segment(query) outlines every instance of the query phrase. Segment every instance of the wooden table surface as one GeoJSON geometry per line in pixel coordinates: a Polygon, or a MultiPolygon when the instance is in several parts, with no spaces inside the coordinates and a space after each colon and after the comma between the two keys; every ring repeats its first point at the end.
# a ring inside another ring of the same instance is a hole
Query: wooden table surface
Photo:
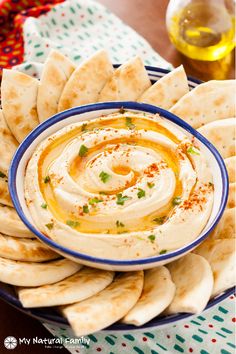
{"type": "MultiPolygon", "coordinates": [[[[163,0],[159,1],[155,0],[100,0],[100,2],[107,6],[112,11],[149,41],[153,48],[161,55],[175,66],[178,66],[183,60],[171,44],[168,38],[165,25],[165,14],[168,0],[163,0]]],[[[32,338],[36,337],[43,338],[52,338],[48,331],[36,320],[31,318],[16,310],[4,302],[0,300],[0,353],[9,353],[9,350],[5,349],[3,345],[4,338],[11,335],[17,338],[23,338],[21,337],[32,338]]],[[[13,351],[14,353],[21,354],[34,353],[32,354],[53,353],[68,353],[68,351],[64,349],[47,349],[42,345],[18,345],[13,351]]],[[[187,73],[193,74],[192,69],[187,66],[186,69],[187,73]]]]}

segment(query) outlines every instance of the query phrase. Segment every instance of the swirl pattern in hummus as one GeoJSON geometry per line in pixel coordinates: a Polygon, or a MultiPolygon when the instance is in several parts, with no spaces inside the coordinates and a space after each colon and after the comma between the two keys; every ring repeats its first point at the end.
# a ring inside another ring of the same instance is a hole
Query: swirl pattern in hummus
{"type": "Polygon", "coordinates": [[[195,140],[188,137],[172,123],[157,115],[129,112],[120,112],[89,121],[76,123],[60,130],[40,144],[30,160],[26,171],[25,188],[25,198],[35,224],[43,233],[62,245],[85,254],[109,259],[130,259],[151,256],[181,247],[198,237],[210,217],[213,201],[213,187],[211,174],[203,153],[195,140]]]}

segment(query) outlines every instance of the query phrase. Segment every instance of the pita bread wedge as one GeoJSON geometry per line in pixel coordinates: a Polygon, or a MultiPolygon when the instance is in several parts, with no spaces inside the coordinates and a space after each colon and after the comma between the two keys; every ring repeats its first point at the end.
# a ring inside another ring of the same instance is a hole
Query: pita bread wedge
{"type": "Polygon", "coordinates": [[[180,259],[169,264],[168,267],[170,271],[172,279],[176,286],[176,292],[173,301],[165,311],[168,314],[173,314],[181,312],[192,313],[198,313],[202,312],[210,298],[213,287],[213,275],[209,263],[202,257],[192,253],[190,253],[180,259]]]}
{"type": "Polygon", "coordinates": [[[13,208],[3,205],[0,204],[0,233],[2,233],[11,236],[27,238],[33,238],[35,237],[33,233],[23,224],[14,208],[13,208]]]}
{"type": "Polygon", "coordinates": [[[10,164],[12,158],[18,146],[18,143],[13,136],[10,131],[6,123],[1,108],[0,111],[0,143],[1,141],[0,148],[0,170],[1,174],[3,174],[8,175],[8,171],[10,164]]]}
{"type": "Polygon", "coordinates": [[[227,170],[229,178],[229,182],[231,183],[236,182],[236,156],[231,156],[233,157],[230,157],[224,160],[227,170]]]}
{"type": "Polygon", "coordinates": [[[182,97],[170,110],[173,113],[184,120],[189,124],[195,128],[198,128],[211,122],[217,120],[231,117],[235,117],[235,100],[236,80],[226,80],[224,81],[210,81],[200,84],[191,91],[182,97]]]}
{"type": "Polygon", "coordinates": [[[135,57],[127,62],[120,66],[108,80],[106,84],[100,93],[98,101],[100,102],[111,101],[136,101],[142,94],[146,90],[151,86],[151,83],[143,63],[139,57],[135,57]]]}
{"type": "Polygon", "coordinates": [[[229,119],[220,120],[212,122],[198,129],[198,131],[212,143],[217,149],[220,153],[224,159],[235,155],[235,138],[236,118],[227,118],[229,119]]]}
{"type": "Polygon", "coordinates": [[[70,77],[65,86],[59,101],[58,108],[58,112],[77,106],[97,102],[99,94],[103,87],[107,81],[111,76],[113,72],[113,67],[111,62],[106,51],[102,49],[80,65],[76,69],[70,77]]]}
{"type": "Polygon", "coordinates": [[[27,75],[23,73],[13,70],[4,69],[2,78],[1,89],[2,107],[4,116],[8,126],[16,139],[20,142],[39,124],[37,112],[36,105],[38,86],[38,80],[27,75]]]}
{"type": "Polygon", "coordinates": [[[236,208],[231,208],[225,210],[223,215],[218,224],[210,234],[208,238],[209,239],[221,239],[236,238],[235,231],[236,208]]]}
{"type": "Polygon", "coordinates": [[[0,257],[1,257],[13,260],[33,262],[42,262],[52,260],[60,257],[59,255],[50,249],[45,245],[36,239],[18,238],[1,234],[0,235],[0,257]]]}
{"type": "Polygon", "coordinates": [[[5,174],[1,174],[0,177],[0,203],[4,205],[11,206],[13,206],[13,203],[12,203],[8,188],[8,180],[6,175],[5,174]]]}
{"type": "Polygon", "coordinates": [[[127,272],[119,274],[110,285],[99,293],[85,300],[69,306],[61,307],[62,312],[69,322],[76,336],[88,335],[104,328],[119,320],[121,318],[134,306],[141,294],[143,286],[143,271],[136,271],[134,272],[127,272]]]}
{"type": "Polygon", "coordinates": [[[40,286],[57,282],[77,272],[81,267],[81,265],[66,259],[55,260],[53,261],[41,263],[29,262],[24,262],[0,258],[0,281],[13,285],[25,287],[33,287],[40,286]]]}
{"type": "Polygon", "coordinates": [[[40,80],[37,99],[37,108],[39,120],[41,122],[52,116],[57,113],[57,109],[59,100],[65,85],[72,73],[76,67],[68,58],[61,53],[55,50],[52,50],[49,55],[45,62],[43,69],[42,75],[40,80]]]}
{"type": "Polygon", "coordinates": [[[234,208],[236,205],[236,183],[230,183],[229,186],[229,193],[228,197],[227,204],[226,208],[234,208]]]}
{"type": "Polygon", "coordinates": [[[171,107],[183,96],[189,92],[188,80],[186,74],[182,65],[172,71],[161,78],[154,84],[144,92],[138,100],[138,101],[158,106],[165,109],[169,109],[171,107]]]}
{"type": "Polygon", "coordinates": [[[69,277],[57,283],[36,288],[31,288],[19,289],[18,294],[21,302],[24,307],[41,307],[63,305],[74,303],[88,298],[98,293],[108,286],[112,281],[114,276],[114,272],[85,267],[80,271],[69,277]]]}
{"type": "Polygon", "coordinates": [[[7,125],[1,109],[0,110],[0,143],[1,141],[0,148],[0,203],[5,204],[3,205],[13,206],[10,196],[8,188],[8,172],[11,160],[16,149],[17,149],[18,143],[12,135],[7,125]]]}
{"type": "Polygon", "coordinates": [[[193,251],[205,258],[209,262],[213,272],[214,278],[214,285],[211,296],[213,297],[230,288],[234,286],[236,281],[235,272],[236,272],[235,251],[235,239],[220,239],[216,240],[208,240],[204,242],[198,247],[193,251]]]}
{"type": "Polygon", "coordinates": [[[144,285],[143,290],[141,296],[138,301],[134,306],[125,316],[122,320],[123,323],[132,324],[138,326],[142,325],[158,315],[170,304],[174,297],[176,288],[173,282],[172,282],[169,270],[166,267],[162,266],[145,271],[144,276],[144,285]]]}

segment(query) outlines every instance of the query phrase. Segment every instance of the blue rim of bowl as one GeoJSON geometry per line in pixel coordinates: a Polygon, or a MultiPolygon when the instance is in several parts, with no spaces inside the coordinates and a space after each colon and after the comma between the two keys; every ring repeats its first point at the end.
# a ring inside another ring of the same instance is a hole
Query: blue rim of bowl
{"type": "MultiPolygon", "coordinates": [[[[45,322],[50,322],[56,325],[69,325],[68,321],[62,316],[53,311],[48,312],[48,308],[24,308],[21,303],[17,297],[13,295],[8,293],[0,287],[0,298],[12,306],[16,308],[22,312],[40,321],[45,322]]],[[[164,316],[162,317],[158,316],[154,318],[145,324],[141,326],[137,326],[124,324],[120,322],[117,322],[106,328],[102,331],[125,331],[140,330],[144,329],[161,327],[165,325],[172,324],[179,321],[184,319],[187,320],[193,316],[193,314],[185,313],[177,313],[179,314],[168,316],[164,316]]],[[[224,300],[235,293],[235,287],[229,289],[218,295],[209,301],[206,307],[203,311],[203,313],[207,310],[211,308],[224,300]]]]}
{"type": "Polygon", "coordinates": [[[225,208],[228,195],[228,177],[225,165],[223,160],[216,148],[203,136],[184,121],[173,114],[165,110],[155,106],[147,104],[134,102],[122,101],[120,102],[108,102],[91,104],[73,108],[59,113],[50,118],[38,126],[26,137],[17,150],[12,161],[9,172],[9,189],[13,204],[19,216],[26,226],[40,239],[51,247],[59,251],[59,253],[63,253],[75,258],[96,264],[104,264],[112,266],[128,266],[143,265],[171,259],[187,252],[196,247],[199,243],[203,241],[219,221],[225,208]],[[59,122],[72,116],[93,111],[116,109],[121,108],[146,112],[153,114],[159,114],[168,120],[178,125],[201,141],[211,152],[214,156],[217,162],[221,172],[222,184],[223,185],[222,192],[221,205],[216,216],[212,222],[211,226],[206,230],[200,238],[199,237],[184,247],[173,251],[166,254],[149,257],[130,260],[123,260],[100,258],[83,254],[60,245],[41,233],[30,223],[22,210],[20,202],[17,194],[16,183],[16,176],[19,163],[25,151],[38,136],[46,129],[59,122]]]}

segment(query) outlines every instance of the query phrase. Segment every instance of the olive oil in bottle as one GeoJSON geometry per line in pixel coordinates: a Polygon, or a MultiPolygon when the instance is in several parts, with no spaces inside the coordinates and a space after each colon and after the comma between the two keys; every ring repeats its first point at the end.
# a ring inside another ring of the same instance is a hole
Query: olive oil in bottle
{"type": "Polygon", "coordinates": [[[220,61],[224,58],[231,52],[235,45],[235,32],[234,1],[230,0],[171,0],[167,9],[166,22],[169,35],[172,42],[178,50],[188,58],[198,61],[213,62],[220,61]]]}

